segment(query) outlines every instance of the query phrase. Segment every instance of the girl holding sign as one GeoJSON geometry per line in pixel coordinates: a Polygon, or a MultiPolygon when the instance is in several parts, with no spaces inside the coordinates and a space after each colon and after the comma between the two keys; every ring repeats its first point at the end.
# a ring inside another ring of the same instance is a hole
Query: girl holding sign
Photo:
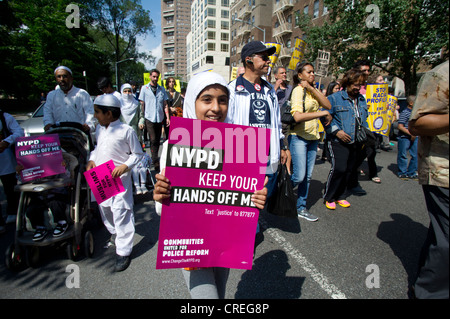
{"type": "MultiPolygon", "coordinates": [[[[227,117],[229,97],[229,92],[227,87],[227,83],[220,75],[210,72],[205,72],[197,75],[190,81],[187,90],[183,113],[183,117],[193,119],[198,119],[206,121],[227,122],[227,117]]],[[[192,298],[216,299],[225,297],[225,289],[229,274],[229,268],[213,267],[212,268],[184,269],[183,274],[191,294],[192,298]]],[[[155,185],[153,198],[156,202],[156,210],[159,215],[162,208],[162,201],[170,198],[170,181],[164,176],[167,151],[167,141],[163,146],[163,152],[161,158],[161,174],[156,175],[157,182],[155,185]]],[[[263,209],[265,204],[268,189],[264,188],[253,193],[252,200],[258,209],[263,209]]]]}
{"type": "Polygon", "coordinates": [[[124,187],[125,191],[114,196],[99,204],[101,216],[105,226],[112,235],[116,235],[115,243],[116,247],[116,260],[115,271],[123,271],[129,266],[132,249],[135,230],[134,225],[132,182],[130,170],[139,162],[143,154],[142,148],[135,132],[129,125],[124,124],[119,121],[121,104],[119,100],[112,94],[99,95],[94,102],[95,117],[98,121],[99,125],[96,130],[97,145],[95,149],[91,154],[85,170],[89,170],[99,165],[112,160],[116,166],[112,172],[112,178],[120,177],[124,187]]]}

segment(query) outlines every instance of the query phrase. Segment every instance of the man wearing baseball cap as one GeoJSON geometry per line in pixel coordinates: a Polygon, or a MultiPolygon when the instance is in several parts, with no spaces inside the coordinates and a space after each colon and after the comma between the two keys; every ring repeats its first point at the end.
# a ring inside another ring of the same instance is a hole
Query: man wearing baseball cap
{"type": "Polygon", "coordinates": [[[286,161],[288,156],[283,143],[284,136],[281,131],[280,110],[276,93],[272,85],[263,78],[268,74],[270,63],[269,56],[273,55],[276,51],[276,47],[266,47],[263,42],[257,41],[252,41],[245,45],[241,52],[242,62],[246,72],[233,81],[229,83],[230,97],[228,115],[231,123],[271,129],[270,146],[270,155],[267,173],[269,180],[266,186],[268,189],[268,198],[272,195],[275,185],[279,160],[283,165],[286,161]]]}

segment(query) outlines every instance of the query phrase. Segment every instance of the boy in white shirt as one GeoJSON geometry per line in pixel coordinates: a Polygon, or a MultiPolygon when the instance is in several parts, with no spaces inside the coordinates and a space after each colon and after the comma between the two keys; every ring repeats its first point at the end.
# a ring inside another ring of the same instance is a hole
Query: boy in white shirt
{"type": "Polygon", "coordinates": [[[96,130],[97,145],[95,149],[91,154],[86,169],[88,170],[110,160],[114,160],[115,168],[112,173],[112,177],[120,177],[124,187],[125,191],[103,202],[99,206],[103,222],[110,233],[116,236],[115,240],[116,250],[116,260],[115,271],[124,271],[129,265],[131,260],[130,257],[133,246],[133,241],[135,230],[134,223],[133,200],[133,194],[131,174],[130,170],[138,163],[143,155],[142,147],[134,130],[128,125],[119,121],[121,103],[113,94],[106,94],[97,97],[94,103],[94,116],[98,121],[99,125],[96,130]]]}

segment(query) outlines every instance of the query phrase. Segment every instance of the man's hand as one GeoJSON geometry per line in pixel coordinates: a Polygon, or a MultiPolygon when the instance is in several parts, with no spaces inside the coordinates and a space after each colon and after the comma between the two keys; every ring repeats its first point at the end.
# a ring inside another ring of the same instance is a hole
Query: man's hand
{"type": "Polygon", "coordinates": [[[53,124],[47,124],[46,126],[45,124],[44,131],[47,131],[51,128],[53,124]]]}

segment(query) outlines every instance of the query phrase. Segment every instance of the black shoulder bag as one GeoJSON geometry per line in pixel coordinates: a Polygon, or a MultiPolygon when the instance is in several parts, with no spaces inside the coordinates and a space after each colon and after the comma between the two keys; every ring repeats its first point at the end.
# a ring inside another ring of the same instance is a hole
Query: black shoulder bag
{"type": "MultiPolygon", "coordinates": [[[[294,125],[296,122],[292,114],[291,113],[292,105],[291,100],[292,92],[295,90],[293,89],[288,99],[286,100],[281,108],[281,122],[284,124],[294,125]]],[[[304,89],[303,100],[303,111],[305,114],[305,105],[306,93],[306,89],[304,89]]]]}

